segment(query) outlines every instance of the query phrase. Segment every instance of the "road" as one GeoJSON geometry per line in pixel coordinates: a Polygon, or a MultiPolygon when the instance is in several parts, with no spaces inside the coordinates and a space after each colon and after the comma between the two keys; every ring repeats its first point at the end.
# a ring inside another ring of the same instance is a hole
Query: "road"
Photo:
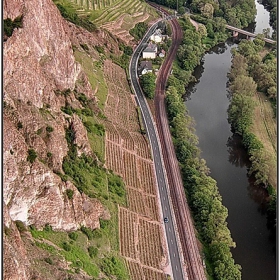
{"type": "Polygon", "coordinates": [[[179,252],[172,212],[168,191],[167,182],[160,144],[152,115],[146,101],[138,81],[137,71],[138,59],[141,52],[144,48],[150,37],[157,27],[157,22],[149,30],[133,53],[130,63],[130,78],[136,95],[137,101],[141,109],[147,132],[150,141],[155,168],[158,189],[162,210],[162,223],[165,216],[168,218],[169,222],[164,224],[168,247],[170,263],[172,268],[172,278],[175,280],[188,279],[185,278],[181,262],[181,255],[179,252]]]}

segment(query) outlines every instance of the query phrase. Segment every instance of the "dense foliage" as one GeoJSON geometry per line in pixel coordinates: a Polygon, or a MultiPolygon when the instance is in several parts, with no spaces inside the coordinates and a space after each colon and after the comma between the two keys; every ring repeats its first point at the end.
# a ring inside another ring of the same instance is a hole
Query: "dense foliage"
{"type": "Polygon", "coordinates": [[[231,238],[229,229],[227,227],[226,219],[228,215],[227,209],[222,204],[222,199],[219,193],[215,180],[207,175],[208,171],[205,161],[199,158],[200,151],[197,146],[198,141],[193,128],[193,120],[186,114],[186,110],[181,96],[177,91],[175,87],[170,86],[167,91],[167,95],[166,99],[168,111],[168,116],[177,156],[180,163],[184,185],[188,197],[189,205],[192,211],[196,228],[199,233],[200,239],[204,246],[204,251],[206,259],[207,271],[214,279],[228,279],[237,280],[241,278],[240,266],[235,264],[230,251],[230,247],[234,247],[235,245],[231,238]]]}
{"type": "Polygon", "coordinates": [[[8,37],[12,36],[12,34],[15,28],[21,28],[22,26],[22,21],[23,17],[21,16],[16,17],[13,22],[10,18],[4,19],[4,34],[8,37]]]}
{"type": "Polygon", "coordinates": [[[275,35],[276,35],[277,29],[277,1],[275,0],[268,0],[266,1],[267,5],[268,10],[269,8],[270,16],[270,24],[274,30],[275,31],[275,35]]]}
{"type": "Polygon", "coordinates": [[[147,73],[141,76],[140,75],[139,81],[143,91],[147,98],[148,97],[149,99],[153,99],[155,95],[155,86],[156,88],[155,81],[156,77],[155,74],[151,73],[147,73]]]}
{"type": "Polygon", "coordinates": [[[197,146],[198,140],[194,132],[193,120],[187,113],[182,96],[185,92],[184,85],[194,80],[191,74],[194,69],[200,62],[200,57],[204,53],[205,49],[202,42],[205,35],[195,31],[186,17],[182,22],[184,32],[184,36],[181,48],[178,52],[178,65],[184,69],[174,70],[167,83],[166,100],[169,122],[176,152],[177,157],[180,164],[184,185],[187,194],[188,202],[193,214],[196,228],[198,231],[200,239],[203,244],[207,271],[210,277],[214,279],[228,279],[237,280],[241,278],[240,266],[234,263],[230,248],[235,246],[228,229],[226,219],[228,215],[227,209],[222,204],[222,199],[217,187],[215,180],[208,176],[209,171],[204,160],[200,158],[200,151],[197,146]],[[194,51],[194,55],[189,50],[194,51]],[[185,52],[181,50],[185,48],[185,52]]]}
{"type": "Polygon", "coordinates": [[[90,32],[92,32],[96,30],[96,28],[95,24],[91,22],[87,16],[83,16],[83,17],[78,15],[75,8],[73,8],[70,4],[58,3],[55,2],[55,3],[61,14],[65,19],[75,24],[84,28],[90,32]]]}
{"type": "Polygon", "coordinates": [[[66,137],[68,145],[69,150],[67,156],[63,160],[63,170],[65,174],[69,178],[64,178],[64,180],[71,179],[79,191],[80,193],[84,193],[93,198],[96,197],[102,197],[107,200],[108,198],[108,190],[112,201],[120,203],[124,203],[125,195],[125,189],[124,184],[120,177],[114,174],[99,166],[96,160],[89,156],[82,154],[79,158],[78,156],[76,144],[74,144],[75,134],[71,127],[66,130],[66,137]]]}
{"type": "Polygon", "coordinates": [[[270,51],[263,57],[262,53],[264,45],[263,41],[259,37],[253,41],[244,40],[239,44],[238,49],[233,49],[233,57],[231,69],[229,76],[230,82],[231,102],[228,111],[229,120],[235,132],[241,135],[243,144],[247,148],[252,164],[248,174],[253,174],[256,179],[256,184],[263,184],[269,187],[271,196],[271,200],[268,213],[268,223],[274,234],[276,229],[276,197],[274,189],[269,186],[268,178],[270,173],[268,162],[269,161],[262,143],[257,138],[249,129],[253,121],[253,111],[254,105],[252,96],[257,90],[263,92],[271,101],[276,113],[277,87],[277,72],[276,68],[277,62],[276,55],[276,51],[270,51]]]}
{"type": "Polygon", "coordinates": [[[148,28],[148,24],[144,22],[140,22],[138,23],[134,26],[135,27],[129,30],[130,35],[131,35],[137,40],[138,40],[142,39],[148,28]]]}

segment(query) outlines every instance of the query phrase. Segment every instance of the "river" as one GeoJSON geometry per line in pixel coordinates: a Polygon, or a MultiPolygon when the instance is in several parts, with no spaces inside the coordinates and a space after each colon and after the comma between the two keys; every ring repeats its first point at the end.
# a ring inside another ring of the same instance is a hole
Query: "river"
{"type": "MultiPolygon", "coordinates": [[[[204,55],[200,66],[195,69],[195,75],[199,82],[188,87],[185,103],[190,115],[194,118],[196,125],[196,133],[199,138],[199,146],[202,151],[201,157],[205,159],[213,177],[217,182],[218,187],[223,199],[223,203],[227,208],[229,213],[227,223],[237,247],[231,250],[235,261],[242,266],[242,280],[276,280],[276,245],[266,225],[266,192],[261,188],[254,185],[253,180],[247,176],[247,169],[250,163],[247,155],[241,144],[241,138],[232,133],[227,118],[227,111],[229,104],[229,100],[227,96],[227,75],[231,66],[231,49],[238,46],[229,39],[226,43],[220,44],[204,55]]],[[[269,18],[266,14],[266,25],[259,21],[260,13],[268,12],[256,1],[258,13],[254,27],[256,33],[262,33],[262,29],[269,27],[269,18]]]]}

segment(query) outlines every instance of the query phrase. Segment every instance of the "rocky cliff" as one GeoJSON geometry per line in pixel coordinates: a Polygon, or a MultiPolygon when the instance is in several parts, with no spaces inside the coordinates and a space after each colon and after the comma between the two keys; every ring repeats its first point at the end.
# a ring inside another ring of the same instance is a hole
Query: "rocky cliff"
{"type": "MultiPolygon", "coordinates": [[[[57,174],[62,173],[62,165],[63,159],[69,152],[64,130],[70,126],[75,133],[75,143],[78,148],[78,155],[83,153],[92,155],[85,128],[77,115],[69,116],[61,111],[61,107],[68,103],[78,108],[82,106],[72,93],[75,88],[94,103],[98,102],[87,77],[80,66],[75,60],[73,52],[73,47],[85,42],[92,46],[108,42],[105,33],[98,31],[93,34],[75,26],[62,18],[59,11],[51,0],[4,0],[4,19],[10,18],[12,20],[22,15],[22,27],[14,29],[11,37],[4,41],[3,58],[4,76],[3,83],[3,101],[4,105],[3,116],[4,121],[3,130],[3,175],[4,224],[7,230],[14,238],[4,237],[4,265],[5,279],[29,279],[28,262],[25,249],[13,221],[21,221],[26,225],[34,225],[41,230],[46,224],[50,224],[53,229],[69,231],[78,229],[83,225],[92,229],[99,228],[99,218],[104,216],[106,212],[101,203],[97,200],[80,193],[70,181],[63,182],[57,174]],[[69,189],[73,191],[73,199],[69,199],[65,193],[69,189]],[[65,91],[69,93],[66,97],[65,91]]],[[[107,46],[118,49],[114,41],[107,46]]]]}

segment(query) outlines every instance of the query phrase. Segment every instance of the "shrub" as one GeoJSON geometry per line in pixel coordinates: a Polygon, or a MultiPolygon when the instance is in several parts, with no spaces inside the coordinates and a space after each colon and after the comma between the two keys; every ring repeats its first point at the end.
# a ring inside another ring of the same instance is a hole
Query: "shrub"
{"type": "Polygon", "coordinates": [[[71,189],[67,189],[66,192],[67,196],[69,200],[72,200],[73,198],[74,191],[71,189]]]}
{"type": "Polygon", "coordinates": [[[26,230],[26,228],[23,222],[19,220],[16,220],[15,223],[20,233],[27,231],[26,230]]]}
{"type": "Polygon", "coordinates": [[[51,152],[47,152],[47,156],[49,159],[52,155],[52,153],[51,152]]]}
{"type": "Polygon", "coordinates": [[[37,157],[36,151],[33,149],[29,149],[28,152],[27,161],[30,161],[28,162],[33,163],[37,157]]]}
{"type": "Polygon", "coordinates": [[[62,243],[62,248],[66,251],[71,251],[71,245],[69,243],[65,242],[62,243]]]}
{"type": "Polygon", "coordinates": [[[5,225],[4,226],[4,231],[5,235],[10,236],[12,230],[8,227],[5,225]]]}
{"type": "Polygon", "coordinates": [[[93,239],[93,231],[89,228],[82,226],[81,227],[81,231],[87,236],[89,240],[93,239]]]}
{"type": "Polygon", "coordinates": [[[102,262],[102,270],[107,276],[111,276],[112,275],[116,276],[116,279],[121,280],[128,279],[126,270],[124,265],[121,260],[113,256],[112,257],[108,257],[103,259],[102,262]]]}
{"type": "Polygon", "coordinates": [[[44,259],[45,261],[46,262],[51,265],[53,264],[53,262],[51,258],[48,257],[44,259]]]}
{"type": "Polygon", "coordinates": [[[36,133],[38,135],[40,135],[42,133],[43,129],[41,128],[39,128],[36,133]]]}
{"type": "Polygon", "coordinates": [[[60,12],[63,17],[67,20],[73,23],[86,29],[90,32],[92,32],[96,30],[96,26],[87,18],[89,17],[79,17],[74,8],[70,7],[63,6],[61,3],[56,3],[56,5],[60,12]]]}
{"type": "Polygon", "coordinates": [[[140,22],[136,24],[134,28],[130,29],[129,33],[137,40],[141,39],[144,35],[146,32],[148,28],[148,24],[144,22],[140,22]]]}
{"type": "Polygon", "coordinates": [[[90,48],[86,45],[88,44],[82,44],[81,42],[80,46],[85,50],[88,51],[89,49],[90,48]]]}
{"type": "Polygon", "coordinates": [[[17,123],[17,128],[20,129],[24,128],[23,127],[22,123],[20,122],[17,123]]]}
{"type": "Polygon", "coordinates": [[[70,232],[68,235],[70,239],[75,240],[76,241],[78,237],[78,233],[76,232],[70,232]]]}
{"type": "Polygon", "coordinates": [[[53,132],[54,129],[50,126],[47,126],[46,129],[47,132],[49,133],[53,132]]]}
{"type": "Polygon", "coordinates": [[[106,220],[100,219],[100,228],[103,229],[104,229],[109,225],[110,221],[108,220],[106,220]]]}
{"type": "Polygon", "coordinates": [[[105,47],[101,46],[96,45],[95,48],[99,53],[105,54],[104,48],[105,47]]]}
{"type": "Polygon", "coordinates": [[[52,226],[51,225],[47,223],[46,225],[45,223],[44,231],[49,232],[53,231],[52,230],[52,226]]]}
{"type": "Polygon", "coordinates": [[[97,256],[98,254],[98,249],[92,246],[90,246],[89,248],[88,246],[88,251],[91,258],[93,258],[97,256]]]}
{"type": "Polygon", "coordinates": [[[22,16],[18,16],[13,22],[10,18],[5,19],[4,22],[4,34],[9,37],[13,35],[12,34],[15,28],[21,28],[22,26],[22,16]]]}

